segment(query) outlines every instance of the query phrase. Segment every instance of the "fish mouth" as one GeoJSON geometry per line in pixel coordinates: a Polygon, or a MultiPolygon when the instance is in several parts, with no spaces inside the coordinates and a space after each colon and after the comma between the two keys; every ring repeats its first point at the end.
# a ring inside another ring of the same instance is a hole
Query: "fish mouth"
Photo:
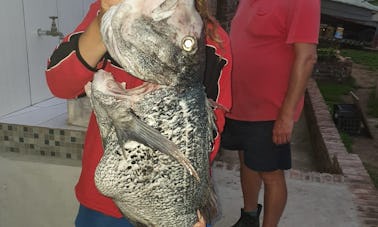
{"type": "Polygon", "coordinates": [[[124,83],[118,83],[111,79],[110,79],[106,81],[106,85],[109,91],[115,95],[125,95],[127,94],[126,87],[125,89],[126,84],[124,83]]]}
{"type": "Polygon", "coordinates": [[[154,84],[156,83],[145,82],[141,85],[130,89],[126,89],[125,87],[126,83],[120,83],[113,81],[109,81],[108,88],[108,94],[113,96],[120,100],[127,100],[132,102],[130,103],[134,103],[141,100],[144,96],[151,92],[152,92],[162,87],[162,85],[154,84]]]}
{"type": "Polygon", "coordinates": [[[126,82],[117,82],[112,75],[107,75],[106,71],[105,73],[101,73],[101,74],[105,74],[102,79],[104,80],[104,89],[101,89],[103,93],[108,95],[112,95],[119,99],[123,100],[130,99],[130,97],[143,96],[150,92],[151,92],[163,86],[155,83],[147,82],[146,81],[141,85],[133,88],[127,89],[126,88],[126,82]]]}

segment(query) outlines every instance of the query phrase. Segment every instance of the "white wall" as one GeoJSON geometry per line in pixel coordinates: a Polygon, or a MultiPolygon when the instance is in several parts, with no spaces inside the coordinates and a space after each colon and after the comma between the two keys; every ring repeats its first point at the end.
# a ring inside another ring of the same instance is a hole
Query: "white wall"
{"type": "Polygon", "coordinates": [[[0,7],[0,27],[1,31],[0,38],[0,104],[0,116],[13,110],[21,108],[30,104],[30,87],[29,83],[27,59],[26,52],[25,29],[22,0],[11,0],[13,1],[8,1],[0,7]]]}
{"type": "Polygon", "coordinates": [[[51,26],[50,16],[58,16],[57,24],[60,31],[66,34],[73,30],[82,19],[87,10],[91,0],[14,0],[3,3],[0,9],[0,45],[0,116],[10,113],[35,104],[44,100],[51,98],[52,96],[46,84],[44,72],[48,58],[59,41],[59,37],[43,36],[37,36],[38,27],[44,30],[49,30],[51,26]]]}
{"type": "Polygon", "coordinates": [[[46,85],[44,73],[46,66],[46,62],[54,47],[59,43],[59,39],[57,37],[43,36],[37,36],[37,29],[41,28],[45,30],[49,30],[51,26],[51,21],[48,16],[57,16],[57,5],[56,1],[42,0],[24,0],[24,11],[27,49],[28,65],[28,69],[30,85],[30,92],[31,104],[35,104],[46,99],[51,97],[50,91],[46,85]]]}

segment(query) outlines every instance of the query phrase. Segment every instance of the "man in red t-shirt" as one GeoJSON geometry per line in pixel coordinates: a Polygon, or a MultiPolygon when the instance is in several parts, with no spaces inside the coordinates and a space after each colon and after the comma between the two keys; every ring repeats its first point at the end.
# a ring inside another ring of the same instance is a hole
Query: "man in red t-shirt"
{"type": "Polygon", "coordinates": [[[287,198],[287,189],[283,171],[291,168],[290,141],[294,123],[299,118],[303,105],[303,97],[307,82],[312,72],[313,66],[316,61],[316,49],[320,20],[320,0],[241,0],[231,26],[230,37],[233,56],[232,86],[233,98],[233,107],[227,115],[225,130],[222,136],[222,146],[227,149],[238,150],[241,164],[241,180],[244,203],[240,220],[233,226],[259,226],[259,217],[262,207],[258,202],[258,198],[261,182],[264,182],[264,210],[263,227],[277,226],[284,209],[287,198]]]}

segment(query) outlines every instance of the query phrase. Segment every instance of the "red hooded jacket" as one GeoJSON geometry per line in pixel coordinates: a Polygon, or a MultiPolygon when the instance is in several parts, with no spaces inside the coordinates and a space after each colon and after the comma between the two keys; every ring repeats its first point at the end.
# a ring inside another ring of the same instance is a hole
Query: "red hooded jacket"
{"type": "MultiPolygon", "coordinates": [[[[52,93],[59,98],[72,99],[84,94],[84,86],[87,82],[91,81],[94,73],[99,69],[111,72],[118,82],[127,82],[127,88],[132,88],[141,85],[142,81],[125,72],[108,54],[105,54],[97,68],[93,68],[87,64],[81,56],[78,47],[78,41],[80,36],[85,30],[96,16],[100,8],[100,2],[99,0],[91,4],[89,11],[83,20],[75,30],[74,32],[65,37],[61,44],[56,48],[48,61],[48,67],[46,71],[46,77],[48,85],[52,93]]],[[[220,146],[220,133],[223,131],[225,111],[231,109],[231,67],[232,67],[230,46],[227,33],[219,26],[216,29],[219,38],[223,41],[221,46],[209,38],[207,40],[206,72],[204,83],[208,97],[220,105],[214,110],[218,132],[214,142],[213,152],[210,155],[210,160],[213,160],[220,146]]],[[[86,134],[82,159],[82,169],[80,177],[75,189],[78,201],[83,205],[89,208],[114,217],[123,217],[119,210],[110,198],[104,196],[98,192],[94,182],[94,176],[95,170],[103,154],[102,142],[95,116],[92,112],[86,134]]]]}

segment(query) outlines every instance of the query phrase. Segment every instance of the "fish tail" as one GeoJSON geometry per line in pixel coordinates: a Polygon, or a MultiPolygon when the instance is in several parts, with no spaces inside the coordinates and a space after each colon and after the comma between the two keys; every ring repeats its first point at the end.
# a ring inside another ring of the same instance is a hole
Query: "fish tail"
{"type": "Polygon", "coordinates": [[[208,190],[207,194],[207,198],[203,201],[205,202],[200,209],[199,208],[201,214],[204,218],[205,219],[207,224],[212,224],[213,221],[219,216],[218,201],[214,187],[213,181],[209,180],[209,184],[207,190],[208,190]]]}

